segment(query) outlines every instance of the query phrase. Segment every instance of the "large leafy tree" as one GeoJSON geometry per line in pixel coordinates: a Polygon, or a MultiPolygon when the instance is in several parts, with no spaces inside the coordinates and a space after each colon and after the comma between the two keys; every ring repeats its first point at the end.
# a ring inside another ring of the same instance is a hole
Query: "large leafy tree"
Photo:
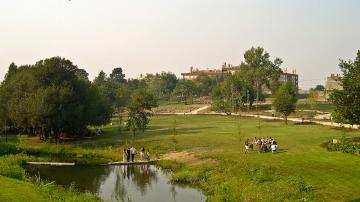
{"type": "Polygon", "coordinates": [[[87,125],[98,125],[106,123],[109,120],[110,114],[109,106],[105,100],[101,98],[97,89],[93,87],[89,81],[83,76],[79,76],[78,72],[86,73],[75,66],[71,61],[57,57],[38,61],[35,65],[19,67],[13,75],[7,78],[1,86],[1,92],[0,99],[6,99],[6,114],[16,128],[22,129],[25,132],[39,134],[44,138],[51,136],[56,140],[62,135],[81,135],[85,133],[87,125]]]}
{"type": "Polygon", "coordinates": [[[173,92],[174,96],[179,100],[182,102],[184,102],[185,105],[189,103],[190,100],[190,104],[193,104],[194,96],[195,98],[198,94],[199,89],[198,88],[194,81],[182,79],[183,80],[179,80],[173,92]]]}
{"type": "Polygon", "coordinates": [[[202,96],[209,96],[211,93],[213,89],[217,84],[217,78],[215,77],[211,77],[207,75],[200,75],[195,79],[196,83],[198,86],[199,90],[199,94],[202,96]]]}
{"type": "Polygon", "coordinates": [[[112,70],[112,72],[108,78],[107,74],[105,72],[101,70],[94,80],[93,83],[100,92],[101,96],[106,99],[109,104],[113,109],[117,110],[117,100],[118,102],[117,94],[118,88],[126,84],[125,76],[122,72],[122,68],[116,68],[112,70]]]}
{"type": "Polygon", "coordinates": [[[156,97],[150,92],[146,89],[145,88],[141,88],[136,90],[135,90],[131,96],[131,99],[129,104],[127,108],[128,112],[128,116],[127,125],[128,129],[135,135],[137,130],[139,130],[144,131],[146,128],[150,120],[149,118],[151,115],[151,109],[154,107],[158,106],[156,97]]]}
{"type": "Polygon", "coordinates": [[[170,72],[162,72],[160,75],[160,89],[162,97],[167,98],[165,99],[170,99],[170,96],[173,91],[175,88],[178,81],[176,75],[170,72]]]}
{"type": "Polygon", "coordinates": [[[247,89],[247,100],[250,106],[252,106],[255,100],[259,101],[263,99],[263,88],[266,87],[274,93],[280,84],[279,79],[281,72],[280,66],[282,63],[281,59],[277,58],[273,61],[270,60],[270,55],[262,47],[252,48],[245,52],[244,56],[245,62],[242,62],[240,66],[240,71],[237,73],[247,89]]]}
{"type": "Polygon", "coordinates": [[[120,126],[121,128],[122,122],[123,114],[125,110],[129,103],[131,97],[131,93],[130,88],[126,85],[123,84],[116,90],[115,95],[115,108],[119,118],[120,126]]]}
{"type": "Polygon", "coordinates": [[[334,90],[330,95],[330,100],[334,103],[335,107],[334,111],[332,115],[336,121],[343,123],[356,124],[360,124],[360,63],[360,50],[359,50],[356,57],[354,61],[349,60],[349,61],[340,60],[339,66],[343,73],[343,77],[339,79],[340,82],[343,89],[341,90],[334,90]]]}
{"type": "Polygon", "coordinates": [[[221,83],[215,87],[212,93],[212,108],[217,111],[223,112],[229,115],[234,112],[236,112],[240,110],[243,105],[243,100],[244,102],[242,90],[243,91],[244,90],[241,81],[236,77],[238,76],[229,74],[225,76],[225,80],[221,83]]]}
{"type": "Polygon", "coordinates": [[[109,76],[111,81],[115,82],[116,83],[124,83],[126,82],[125,75],[124,73],[123,75],[123,71],[121,67],[118,67],[113,69],[111,74],[109,76]]]}
{"type": "Polygon", "coordinates": [[[276,111],[280,113],[284,116],[286,124],[287,124],[287,119],[290,114],[295,111],[297,99],[297,90],[295,86],[290,82],[286,82],[288,83],[283,84],[277,91],[274,96],[274,100],[273,105],[276,111]]]}

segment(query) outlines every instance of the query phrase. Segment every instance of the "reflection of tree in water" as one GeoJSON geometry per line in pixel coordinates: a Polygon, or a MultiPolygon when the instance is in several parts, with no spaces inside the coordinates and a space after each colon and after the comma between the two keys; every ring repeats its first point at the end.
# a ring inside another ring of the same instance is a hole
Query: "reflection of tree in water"
{"type": "Polygon", "coordinates": [[[150,187],[153,182],[157,182],[157,178],[156,171],[152,170],[150,165],[128,165],[124,166],[118,166],[114,167],[114,172],[116,176],[116,179],[114,189],[112,192],[112,198],[116,199],[117,201],[121,201],[130,200],[131,196],[129,196],[127,192],[127,188],[128,184],[125,183],[126,180],[132,182],[141,193],[143,195],[145,195],[148,187],[150,187]]]}
{"type": "Polygon", "coordinates": [[[125,173],[125,166],[116,166],[113,171],[115,174],[116,179],[115,181],[114,190],[112,191],[111,198],[116,199],[116,201],[125,201],[126,196],[127,198],[127,193],[124,181],[125,181],[124,179],[126,178],[125,173]]]}
{"type": "Polygon", "coordinates": [[[27,168],[27,172],[32,176],[40,174],[41,179],[45,180],[54,181],[58,184],[67,187],[73,183],[75,183],[75,187],[81,191],[88,191],[94,193],[99,193],[99,189],[101,185],[107,178],[111,170],[109,167],[101,166],[78,166],[60,167],[38,166],[31,166],[27,168]]]}
{"type": "Polygon", "coordinates": [[[88,191],[95,194],[100,194],[101,190],[106,189],[110,189],[112,199],[118,201],[131,201],[132,196],[129,195],[129,190],[134,188],[140,191],[141,195],[145,195],[149,187],[158,182],[157,169],[150,165],[130,165],[126,166],[81,166],[59,167],[49,167],[45,166],[37,167],[33,166],[26,169],[31,176],[38,175],[40,172],[41,179],[45,179],[51,181],[56,181],[57,184],[67,187],[74,182],[77,189],[81,191],[88,191]],[[110,182],[115,182],[113,183],[107,184],[110,182]]]}

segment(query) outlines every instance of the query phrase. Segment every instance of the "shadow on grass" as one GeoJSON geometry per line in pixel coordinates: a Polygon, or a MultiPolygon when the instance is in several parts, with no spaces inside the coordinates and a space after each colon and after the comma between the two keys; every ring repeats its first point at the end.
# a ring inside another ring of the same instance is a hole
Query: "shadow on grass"
{"type": "Polygon", "coordinates": [[[337,127],[331,127],[332,130],[340,131],[347,132],[351,132],[358,131],[358,129],[352,128],[337,127]]]}
{"type": "MultiPolygon", "coordinates": [[[[90,148],[95,147],[99,148],[111,146],[116,146],[125,144],[132,140],[133,137],[130,131],[125,130],[119,131],[119,129],[115,127],[110,128],[104,128],[105,135],[90,137],[85,139],[67,143],[73,143],[80,147],[85,148],[90,148]]],[[[170,135],[173,133],[173,129],[167,127],[155,126],[151,126],[143,133],[139,131],[135,134],[135,140],[140,140],[151,137],[156,137],[166,135],[170,135]]],[[[213,128],[214,127],[193,127],[191,128],[180,128],[176,130],[178,135],[195,134],[203,132],[205,130],[213,128]]]]}
{"type": "Polygon", "coordinates": [[[283,148],[281,149],[277,149],[276,153],[286,153],[288,150],[289,149],[283,148]]]}

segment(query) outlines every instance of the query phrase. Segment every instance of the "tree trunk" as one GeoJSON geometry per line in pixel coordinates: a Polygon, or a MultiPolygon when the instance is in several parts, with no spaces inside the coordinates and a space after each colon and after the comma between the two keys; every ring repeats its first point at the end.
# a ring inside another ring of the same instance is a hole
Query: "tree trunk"
{"type": "Polygon", "coordinates": [[[8,142],[7,131],[7,125],[6,127],[7,123],[5,119],[5,125],[4,129],[5,137],[6,142],[8,142]]]}
{"type": "Polygon", "coordinates": [[[118,111],[119,121],[119,129],[121,132],[122,128],[122,111],[119,107],[118,111]]]}

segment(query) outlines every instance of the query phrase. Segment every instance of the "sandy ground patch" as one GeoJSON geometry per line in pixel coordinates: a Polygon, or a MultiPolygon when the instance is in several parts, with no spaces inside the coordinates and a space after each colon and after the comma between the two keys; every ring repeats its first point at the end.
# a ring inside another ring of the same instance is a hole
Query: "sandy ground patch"
{"type": "Polygon", "coordinates": [[[203,159],[196,157],[195,153],[193,152],[186,151],[182,151],[180,152],[173,152],[167,153],[162,156],[161,155],[161,159],[166,160],[171,160],[186,164],[191,166],[195,166],[203,164],[209,164],[217,162],[213,159],[203,159]]]}

